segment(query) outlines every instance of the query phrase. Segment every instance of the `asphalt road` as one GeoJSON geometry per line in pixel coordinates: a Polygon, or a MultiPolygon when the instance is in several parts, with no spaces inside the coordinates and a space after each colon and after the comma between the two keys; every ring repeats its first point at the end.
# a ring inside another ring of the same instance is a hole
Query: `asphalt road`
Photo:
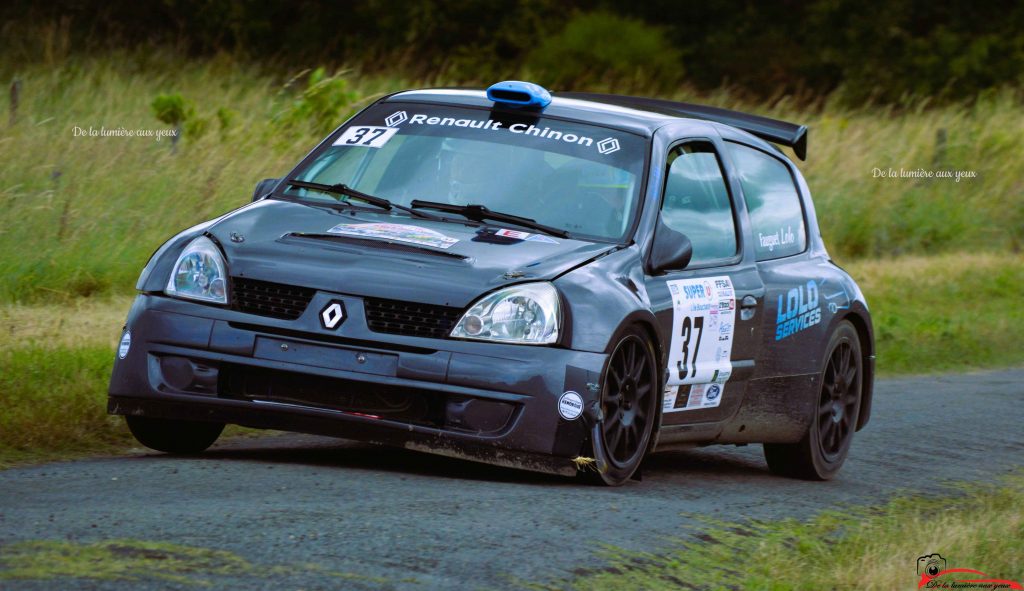
{"type": "MultiPolygon", "coordinates": [[[[0,472],[0,544],[39,539],[85,542],[113,539],[155,540],[234,552],[257,565],[317,564],[285,578],[264,575],[214,581],[214,587],[337,589],[490,589],[511,587],[510,578],[548,582],[603,565],[598,552],[604,544],[656,552],[671,547],[673,537],[690,534],[693,514],[731,520],[810,516],[823,509],[878,503],[901,491],[941,492],[949,481],[988,482],[1024,464],[1024,370],[880,381],[872,421],[855,439],[851,457],[836,481],[813,484],[769,475],[759,446],[710,448],[657,455],[645,466],[644,479],[613,490],[574,481],[330,439],[293,435],[228,441],[198,459],[179,459],[153,453],[26,467],[0,472]],[[345,580],[325,573],[329,570],[354,574],[345,580]]],[[[163,589],[167,581],[118,582],[74,580],[17,583],[0,579],[0,588],[163,589]]]]}

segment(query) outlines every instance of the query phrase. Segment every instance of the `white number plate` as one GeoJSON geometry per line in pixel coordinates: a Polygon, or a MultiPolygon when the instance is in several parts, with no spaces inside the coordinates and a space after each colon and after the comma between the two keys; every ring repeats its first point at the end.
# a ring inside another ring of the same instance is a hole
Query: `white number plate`
{"type": "Polygon", "coordinates": [[[377,148],[383,147],[397,132],[398,128],[368,126],[349,127],[341,136],[339,136],[332,145],[339,146],[353,146],[377,148]]]}
{"type": "Polygon", "coordinates": [[[671,349],[669,359],[669,385],[710,383],[720,381],[731,373],[731,351],[735,329],[735,316],[736,300],[731,280],[727,275],[706,278],[668,281],[673,305],[673,328],[671,349]]]}
{"type": "Polygon", "coordinates": [[[663,413],[701,408],[718,407],[726,383],[731,374],[731,351],[735,329],[735,293],[729,276],[719,276],[706,278],[667,281],[673,304],[673,329],[663,413]]]}

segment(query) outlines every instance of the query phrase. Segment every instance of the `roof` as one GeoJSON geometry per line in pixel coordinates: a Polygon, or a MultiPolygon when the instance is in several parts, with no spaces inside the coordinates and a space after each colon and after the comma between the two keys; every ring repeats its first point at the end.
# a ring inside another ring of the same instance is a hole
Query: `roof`
{"type": "MultiPolygon", "coordinates": [[[[649,137],[661,126],[679,119],[694,119],[714,122],[734,127],[767,141],[791,147],[801,160],[806,159],[807,130],[804,126],[731,110],[666,100],[606,94],[560,92],[552,94],[552,103],[543,110],[545,115],[575,119],[614,127],[649,137]]],[[[457,104],[490,109],[495,105],[482,90],[458,89],[425,89],[397,93],[384,100],[445,104],[457,104]]]]}

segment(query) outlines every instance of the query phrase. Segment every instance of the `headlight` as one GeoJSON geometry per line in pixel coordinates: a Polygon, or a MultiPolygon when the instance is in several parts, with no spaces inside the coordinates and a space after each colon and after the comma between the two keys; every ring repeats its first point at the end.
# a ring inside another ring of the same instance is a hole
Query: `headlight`
{"type": "Polygon", "coordinates": [[[222,304],[227,304],[227,279],[226,266],[219,250],[213,242],[204,236],[200,236],[188,244],[177,259],[165,290],[168,295],[222,304]]]}
{"type": "Polygon", "coordinates": [[[451,337],[524,344],[551,344],[557,342],[561,320],[559,297],[555,288],[550,283],[531,283],[506,288],[483,297],[466,312],[451,333],[451,337]]]}

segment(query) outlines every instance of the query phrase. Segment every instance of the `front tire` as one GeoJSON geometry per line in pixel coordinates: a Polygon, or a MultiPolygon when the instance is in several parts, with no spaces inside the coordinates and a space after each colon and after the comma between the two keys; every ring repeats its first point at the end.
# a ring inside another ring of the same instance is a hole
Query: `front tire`
{"type": "Polygon", "coordinates": [[[217,440],[224,428],[224,423],[217,423],[132,416],[125,416],[130,431],[137,440],[146,447],[159,451],[173,454],[188,455],[198,454],[206,450],[217,440]]]}
{"type": "Polygon", "coordinates": [[[639,328],[629,327],[616,341],[603,377],[601,403],[602,419],[594,425],[591,436],[598,474],[602,483],[611,486],[621,486],[636,473],[648,450],[657,414],[659,398],[659,384],[655,361],[656,357],[649,337],[639,328]]]}
{"type": "Polygon", "coordinates": [[[826,349],[825,364],[821,374],[821,389],[815,405],[814,418],[802,440],[794,444],[764,444],[764,452],[770,471],[776,474],[810,480],[829,480],[836,475],[847,457],[858,420],[861,400],[863,375],[861,347],[857,331],[849,321],[842,321],[832,335],[826,349]]]}

